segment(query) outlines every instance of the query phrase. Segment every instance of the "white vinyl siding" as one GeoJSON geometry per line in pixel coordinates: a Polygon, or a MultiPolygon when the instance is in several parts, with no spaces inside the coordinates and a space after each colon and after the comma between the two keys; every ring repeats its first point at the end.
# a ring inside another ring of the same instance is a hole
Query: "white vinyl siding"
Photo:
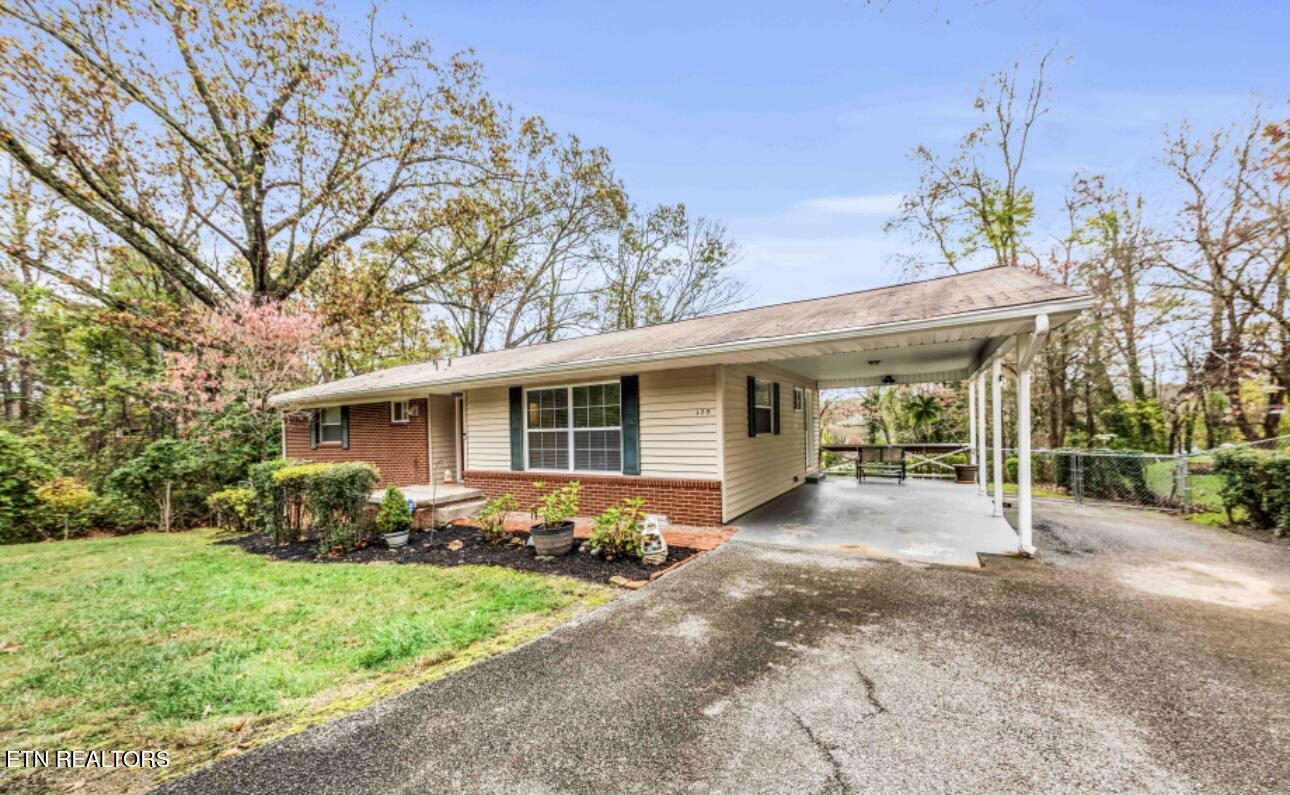
{"type": "Polygon", "coordinates": [[[640,374],[640,430],[641,476],[648,477],[714,480],[720,478],[718,413],[716,387],[716,368],[709,366],[676,370],[645,372],[640,374]]]}
{"type": "MultiPolygon", "coordinates": [[[[640,448],[642,477],[714,480],[720,478],[718,410],[716,391],[716,367],[702,367],[640,373],[640,448]]],[[[477,470],[510,471],[508,390],[505,386],[467,391],[467,468],[477,470]]],[[[536,389],[548,384],[524,385],[536,389]]]]}
{"type": "Polygon", "coordinates": [[[491,387],[468,391],[465,398],[467,443],[466,464],[467,469],[500,471],[510,470],[509,395],[507,387],[491,387]]]}
{"type": "Polygon", "coordinates": [[[428,401],[428,417],[430,421],[432,481],[441,482],[444,469],[449,469],[456,473],[456,447],[455,442],[456,426],[454,414],[454,398],[449,395],[431,395],[428,401]]]}
{"type": "Polygon", "coordinates": [[[792,392],[793,387],[814,388],[812,383],[774,368],[756,366],[731,365],[723,368],[723,425],[724,443],[723,518],[728,521],[805,482],[807,449],[805,412],[793,411],[792,392]],[[780,383],[780,433],[748,436],[747,378],[750,374],[754,379],[780,383]]]}

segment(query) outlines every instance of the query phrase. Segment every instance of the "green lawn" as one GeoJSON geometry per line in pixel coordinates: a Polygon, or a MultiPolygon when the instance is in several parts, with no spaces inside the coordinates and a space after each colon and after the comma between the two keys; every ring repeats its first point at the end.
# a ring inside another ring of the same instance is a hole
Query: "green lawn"
{"type": "MultiPolygon", "coordinates": [[[[355,709],[518,644],[611,597],[611,589],[564,578],[520,573],[501,568],[297,563],[275,562],[218,543],[212,530],[0,547],[0,746],[12,749],[70,748],[169,750],[172,766],[159,774],[165,778],[233,749],[249,747],[355,709]]],[[[128,771],[106,776],[82,772],[27,784],[60,787],[83,779],[91,791],[135,790],[157,781],[157,775],[128,771]]]]}

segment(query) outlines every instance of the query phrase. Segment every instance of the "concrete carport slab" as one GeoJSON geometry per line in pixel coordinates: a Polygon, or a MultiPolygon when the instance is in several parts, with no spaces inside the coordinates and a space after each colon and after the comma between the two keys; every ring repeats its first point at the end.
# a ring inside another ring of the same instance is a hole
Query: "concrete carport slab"
{"type": "Polygon", "coordinates": [[[822,482],[805,484],[733,521],[738,541],[766,545],[847,552],[868,557],[979,568],[979,554],[1012,554],[1018,552],[1018,537],[1005,518],[993,516],[990,499],[977,493],[976,485],[921,480],[857,482],[854,478],[832,477],[822,482]]]}

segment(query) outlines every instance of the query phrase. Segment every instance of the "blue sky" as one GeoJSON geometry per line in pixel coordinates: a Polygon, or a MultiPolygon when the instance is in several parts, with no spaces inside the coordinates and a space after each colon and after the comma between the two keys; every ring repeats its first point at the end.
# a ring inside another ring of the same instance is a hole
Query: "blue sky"
{"type": "Polygon", "coordinates": [[[491,91],[523,113],[541,113],[554,128],[608,148],[633,199],[642,205],[683,200],[693,211],[725,221],[745,252],[739,270],[753,289],[750,304],[761,304],[882,285],[896,278],[887,256],[909,248],[905,240],[881,232],[899,194],[915,186],[917,171],[906,155],[919,142],[946,153],[979,118],[970,103],[988,74],[1055,45],[1059,58],[1050,70],[1054,107],[1033,142],[1023,180],[1038,193],[1041,227],[1056,228],[1051,213],[1075,169],[1093,170],[1146,195],[1164,212],[1171,188],[1157,164],[1164,127],[1188,117],[1199,130],[1246,119],[1256,100],[1270,116],[1286,115],[1290,84],[1285,78],[1283,33],[1290,25],[1290,3],[1002,1],[958,4],[896,0],[875,8],[859,2],[512,2],[476,0],[469,2],[393,2],[385,19],[404,14],[413,34],[429,38],[441,52],[472,46],[485,64],[491,91]]]}

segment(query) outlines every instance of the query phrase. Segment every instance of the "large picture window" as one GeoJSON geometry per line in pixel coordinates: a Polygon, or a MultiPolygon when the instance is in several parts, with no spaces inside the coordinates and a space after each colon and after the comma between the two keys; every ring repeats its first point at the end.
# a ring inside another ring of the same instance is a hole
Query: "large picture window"
{"type": "Polygon", "coordinates": [[[566,470],[592,472],[622,472],[621,394],[619,383],[598,384],[528,390],[526,400],[527,467],[533,470],[566,470]]]}

